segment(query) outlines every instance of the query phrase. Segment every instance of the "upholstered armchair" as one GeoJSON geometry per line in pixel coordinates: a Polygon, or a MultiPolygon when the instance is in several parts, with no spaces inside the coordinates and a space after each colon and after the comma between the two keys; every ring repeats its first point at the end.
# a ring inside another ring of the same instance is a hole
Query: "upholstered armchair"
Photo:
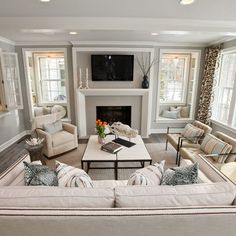
{"type": "Polygon", "coordinates": [[[203,137],[208,133],[211,133],[212,129],[212,128],[207,125],[203,124],[202,122],[198,121],[195,120],[191,125],[202,130],[202,134],[199,136],[195,136],[190,138],[186,138],[183,134],[184,133],[171,133],[171,129],[174,127],[169,127],[167,128],[166,141],[166,151],[168,147],[168,143],[170,143],[175,149],[177,153],[176,154],[176,164],[179,164],[179,156],[180,142],[182,146],[187,148],[192,147],[200,147],[199,140],[203,137]]]}
{"type": "Polygon", "coordinates": [[[77,148],[78,146],[77,127],[71,124],[66,123],[62,123],[62,130],[59,131],[54,133],[50,133],[45,131],[45,125],[50,124],[51,124],[57,121],[56,116],[56,114],[51,114],[47,115],[35,117],[33,124],[33,128],[34,128],[39,138],[44,138],[45,140],[44,141],[43,154],[50,158],[73,149],[77,148]]]}

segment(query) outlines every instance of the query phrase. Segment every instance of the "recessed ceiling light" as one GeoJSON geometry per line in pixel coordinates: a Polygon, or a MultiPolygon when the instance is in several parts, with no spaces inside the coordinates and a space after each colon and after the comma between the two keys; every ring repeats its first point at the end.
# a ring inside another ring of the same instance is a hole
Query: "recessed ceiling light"
{"type": "Polygon", "coordinates": [[[77,32],[73,31],[69,32],[70,35],[77,35],[77,32]]]}
{"type": "Polygon", "coordinates": [[[188,5],[194,3],[195,0],[180,0],[180,4],[183,5],[188,5]]]}
{"type": "Polygon", "coordinates": [[[153,32],[150,34],[153,36],[159,35],[159,33],[153,32]]]}
{"type": "Polygon", "coordinates": [[[39,0],[42,2],[50,2],[52,0],[39,0]]]}

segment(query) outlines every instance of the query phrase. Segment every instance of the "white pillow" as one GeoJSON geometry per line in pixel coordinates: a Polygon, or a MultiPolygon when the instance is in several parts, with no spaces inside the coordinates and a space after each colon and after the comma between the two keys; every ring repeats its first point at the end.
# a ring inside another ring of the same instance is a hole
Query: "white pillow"
{"type": "Polygon", "coordinates": [[[87,173],[84,170],[70,166],[66,164],[56,161],[56,171],[58,179],[58,186],[69,187],[91,188],[93,188],[93,184],[91,179],[87,173]]]}
{"type": "Polygon", "coordinates": [[[175,107],[171,106],[170,109],[171,113],[173,111],[177,111],[178,113],[177,112],[178,118],[181,118],[181,113],[182,107],[181,106],[175,107]]]}
{"type": "Polygon", "coordinates": [[[178,119],[179,117],[179,113],[181,112],[177,111],[172,111],[164,110],[162,114],[163,117],[173,119],[178,119]]]}
{"type": "Polygon", "coordinates": [[[133,173],[129,178],[127,185],[160,185],[164,172],[164,168],[165,160],[162,160],[160,164],[158,163],[153,164],[155,165],[150,165],[144,168],[138,170],[133,173]]]}

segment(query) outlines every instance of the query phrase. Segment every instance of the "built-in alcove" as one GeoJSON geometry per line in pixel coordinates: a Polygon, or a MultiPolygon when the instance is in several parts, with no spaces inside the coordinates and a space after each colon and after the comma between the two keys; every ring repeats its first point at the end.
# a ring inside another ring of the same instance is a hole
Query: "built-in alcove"
{"type": "Polygon", "coordinates": [[[111,123],[119,121],[130,126],[131,126],[131,106],[96,106],[96,118],[107,122],[107,123],[111,123]]]}

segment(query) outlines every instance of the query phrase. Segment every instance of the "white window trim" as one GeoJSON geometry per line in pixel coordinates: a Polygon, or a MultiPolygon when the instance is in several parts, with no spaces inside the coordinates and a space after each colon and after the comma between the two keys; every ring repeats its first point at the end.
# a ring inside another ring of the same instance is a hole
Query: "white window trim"
{"type": "Polygon", "coordinates": [[[70,98],[69,87],[69,83],[68,64],[68,59],[67,48],[55,48],[51,47],[53,48],[22,48],[23,60],[24,68],[24,72],[26,76],[26,89],[27,97],[29,112],[30,121],[32,122],[34,117],[33,112],[33,107],[31,95],[31,91],[29,77],[29,72],[27,69],[27,52],[32,52],[30,53],[37,52],[62,52],[64,53],[65,63],[65,75],[66,83],[67,103],[67,109],[68,119],[70,122],[71,118],[71,109],[70,105],[71,103],[70,98]]]}
{"type": "MultiPolygon", "coordinates": [[[[222,61],[223,55],[229,54],[236,53],[236,47],[229,47],[231,48],[224,49],[221,51],[220,60],[220,66],[219,70],[217,74],[217,82],[219,82],[219,80],[218,80],[221,73],[222,67],[222,61]]],[[[222,127],[231,131],[236,131],[236,128],[228,124],[218,120],[213,116],[212,115],[211,121],[216,124],[222,127]]],[[[232,99],[230,105],[231,108],[232,106],[232,104],[236,104],[236,83],[234,83],[233,91],[232,95],[232,99]]],[[[229,115],[228,122],[231,123],[232,123],[233,118],[234,114],[234,109],[230,109],[232,110],[229,110],[229,115]]],[[[236,110],[235,111],[236,113],[236,110]]]]}
{"type": "MultiPolygon", "coordinates": [[[[199,82],[198,84],[200,72],[200,63],[201,59],[202,51],[201,49],[179,49],[174,48],[170,49],[160,49],[159,52],[159,59],[160,59],[162,54],[165,53],[197,53],[196,68],[194,75],[192,76],[194,77],[192,94],[191,105],[190,115],[188,119],[191,120],[195,117],[196,99],[196,94],[198,90],[199,82]]],[[[156,106],[156,110],[155,121],[157,124],[160,120],[159,112],[160,110],[160,106],[163,105],[183,105],[183,103],[169,103],[163,104],[165,103],[160,103],[160,95],[159,91],[160,85],[160,78],[159,80],[160,74],[160,64],[159,62],[158,71],[158,84],[156,100],[157,98],[156,106]]],[[[173,122],[173,119],[169,119],[169,121],[173,122]]]]}

